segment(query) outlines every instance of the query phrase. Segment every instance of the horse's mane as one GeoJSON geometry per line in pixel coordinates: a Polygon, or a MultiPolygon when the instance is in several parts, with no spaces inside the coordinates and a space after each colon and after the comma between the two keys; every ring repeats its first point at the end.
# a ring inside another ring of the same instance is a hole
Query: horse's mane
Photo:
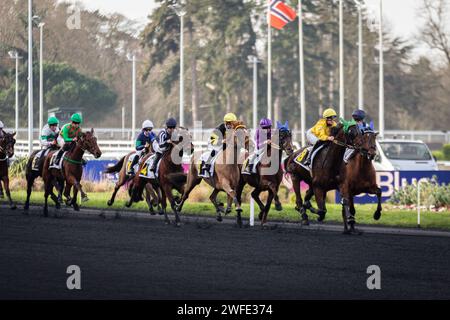
{"type": "Polygon", "coordinates": [[[237,120],[239,121],[235,121],[233,124],[233,127],[235,130],[240,129],[246,129],[246,126],[242,120],[237,120]]]}

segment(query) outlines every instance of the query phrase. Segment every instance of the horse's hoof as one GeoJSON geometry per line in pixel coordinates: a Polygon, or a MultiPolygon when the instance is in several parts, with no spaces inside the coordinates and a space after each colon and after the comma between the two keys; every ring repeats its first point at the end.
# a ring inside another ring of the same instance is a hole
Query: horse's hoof
{"type": "Polygon", "coordinates": [[[179,222],[175,222],[174,226],[177,228],[181,227],[181,223],[179,222]]]}
{"type": "Polygon", "coordinates": [[[259,212],[258,219],[261,221],[263,217],[264,212],[260,211],[262,212],[259,212]]]}
{"type": "Polygon", "coordinates": [[[79,206],[74,204],[73,207],[74,211],[80,211],[80,210],[79,206]]]}
{"type": "Polygon", "coordinates": [[[374,220],[379,220],[381,216],[381,211],[376,211],[373,216],[374,220]]]}
{"type": "Polygon", "coordinates": [[[112,206],[113,204],[114,203],[110,200],[108,200],[107,204],[108,206],[112,206]]]}
{"type": "Polygon", "coordinates": [[[232,209],[231,208],[227,208],[225,212],[225,215],[227,215],[231,213],[232,211],[232,209]]]}
{"type": "Polygon", "coordinates": [[[320,212],[318,213],[319,217],[317,219],[318,222],[321,222],[325,219],[326,213],[322,212],[320,214],[320,212]]]}
{"type": "Polygon", "coordinates": [[[61,209],[61,206],[59,202],[55,204],[56,209],[59,209],[57,210],[61,209]]]}
{"type": "Polygon", "coordinates": [[[84,197],[82,197],[81,200],[83,202],[88,202],[89,200],[90,199],[86,196],[84,197]]]}
{"type": "Polygon", "coordinates": [[[218,222],[222,222],[223,220],[224,219],[220,216],[217,216],[216,219],[218,222]]]}
{"type": "Polygon", "coordinates": [[[276,202],[275,206],[275,210],[278,211],[282,211],[283,209],[282,204],[281,203],[277,204],[276,202]]]}
{"type": "Polygon", "coordinates": [[[29,209],[29,205],[27,204],[25,204],[23,210],[28,211],[29,209]]]}
{"type": "Polygon", "coordinates": [[[242,228],[243,225],[242,220],[238,219],[240,220],[237,220],[237,226],[240,228],[242,228]]]}
{"type": "Polygon", "coordinates": [[[125,206],[128,208],[130,208],[132,204],[133,203],[127,202],[126,202],[125,206]]]}
{"type": "Polygon", "coordinates": [[[301,221],[301,225],[306,226],[308,226],[310,224],[308,219],[302,219],[301,221]]]}

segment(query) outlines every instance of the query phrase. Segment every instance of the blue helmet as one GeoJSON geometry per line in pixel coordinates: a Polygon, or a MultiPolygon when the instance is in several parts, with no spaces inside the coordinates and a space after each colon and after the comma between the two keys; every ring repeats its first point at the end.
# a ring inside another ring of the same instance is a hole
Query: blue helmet
{"type": "Polygon", "coordinates": [[[168,128],[175,128],[177,124],[177,121],[173,118],[169,118],[166,122],[167,129],[168,128]]]}
{"type": "Polygon", "coordinates": [[[364,110],[358,109],[356,110],[352,113],[352,117],[357,121],[363,121],[366,116],[366,112],[365,114],[364,110]]]}

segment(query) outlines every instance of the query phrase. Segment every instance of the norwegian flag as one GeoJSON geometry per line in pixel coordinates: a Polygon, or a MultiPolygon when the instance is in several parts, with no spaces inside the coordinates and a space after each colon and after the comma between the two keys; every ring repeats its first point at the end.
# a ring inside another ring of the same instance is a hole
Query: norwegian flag
{"type": "Polygon", "coordinates": [[[279,30],[280,30],[288,23],[294,21],[297,15],[295,10],[287,5],[281,0],[270,0],[269,9],[270,10],[269,15],[270,22],[271,26],[279,30]]]}

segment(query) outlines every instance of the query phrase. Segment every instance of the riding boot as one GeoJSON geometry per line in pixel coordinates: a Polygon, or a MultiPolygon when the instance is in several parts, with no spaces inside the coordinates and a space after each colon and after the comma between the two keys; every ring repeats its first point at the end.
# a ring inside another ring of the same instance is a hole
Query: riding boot
{"type": "Polygon", "coordinates": [[[131,164],[128,172],[126,173],[129,175],[133,175],[135,174],[134,170],[134,166],[137,164],[139,157],[138,155],[135,155],[131,164]]]}
{"type": "Polygon", "coordinates": [[[204,171],[208,173],[209,175],[211,168],[211,162],[215,155],[215,150],[212,150],[208,158],[205,162],[204,167],[204,171]]]}
{"type": "Polygon", "coordinates": [[[157,165],[160,160],[162,157],[162,153],[157,152],[154,160],[152,164],[152,168],[151,166],[150,171],[152,171],[154,174],[156,171],[157,165]]]}

